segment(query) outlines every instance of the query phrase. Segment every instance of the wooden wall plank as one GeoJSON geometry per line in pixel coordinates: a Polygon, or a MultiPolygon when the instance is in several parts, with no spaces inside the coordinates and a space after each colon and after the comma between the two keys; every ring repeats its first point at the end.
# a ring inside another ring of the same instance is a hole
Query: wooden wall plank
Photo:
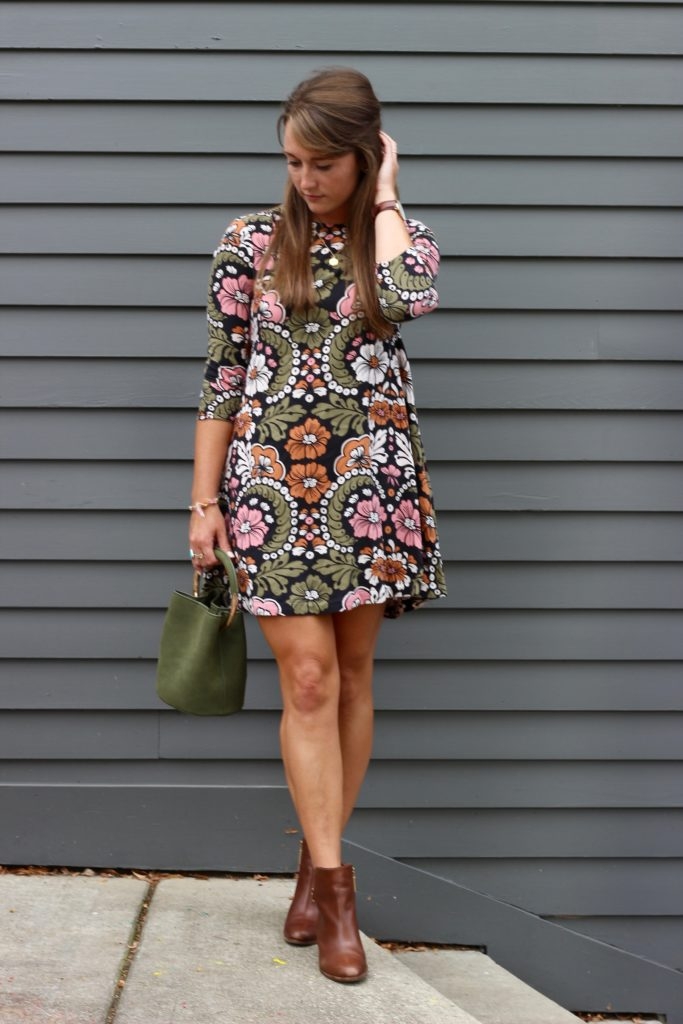
{"type": "MultiPolygon", "coordinates": [[[[681,714],[658,712],[638,715],[628,712],[561,712],[403,712],[381,711],[377,715],[373,759],[378,760],[437,761],[448,759],[462,761],[529,761],[532,750],[534,761],[594,761],[598,749],[601,761],[674,761],[681,755],[679,746],[681,714]]],[[[37,711],[8,711],[0,713],[0,739],[5,757],[12,760],[57,759],[83,760],[142,759],[224,759],[227,749],[236,760],[279,758],[278,712],[247,711],[225,718],[207,718],[174,713],[93,711],[63,712],[37,711]]],[[[388,807],[411,807],[407,800],[376,805],[380,817],[388,807]]],[[[617,798],[605,812],[617,820],[616,809],[625,805],[617,798]]],[[[531,806],[558,807],[546,790],[545,803],[533,802],[531,806]]],[[[419,807],[423,806],[419,787],[412,791],[419,807]]],[[[649,809],[662,806],[656,799],[643,804],[649,809]]],[[[664,807],[680,806],[680,800],[664,807]]],[[[391,855],[409,856],[403,851],[391,855]]]]}
{"type": "MultiPolygon", "coordinates": [[[[53,3],[32,3],[33,17],[27,20],[21,3],[2,3],[4,45],[17,49],[224,51],[304,51],[405,52],[414,55],[414,7],[392,3],[391,32],[387,33],[386,6],[381,3],[346,2],[342,8],[337,5],[318,5],[312,18],[310,3],[251,2],[248,8],[211,3],[169,4],[162,20],[154,3],[62,3],[58,9],[53,3]],[[262,25],[267,24],[270,32],[264,34],[262,25]]],[[[420,3],[420,53],[489,52],[681,54],[682,12],[675,6],[618,8],[590,3],[577,13],[575,5],[561,2],[550,5],[515,3],[420,3]]]]}
{"type": "MultiPolygon", "coordinates": [[[[453,659],[430,660],[428,674],[408,655],[402,661],[379,659],[375,671],[375,700],[377,709],[411,711],[416,705],[415,680],[420,672],[420,708],[434,711],[486,710],[497,711],[683,711],[683,693],[680,686],[680,666],[674,661],[633,660],[629,662],[577,660],[555,661],[466,661],[456,649],[453,659]]],[[[121,653],[108,660],[89,659],[3,658],[2,669],[1,707],[8,710],[159,710],[172,714],[155,695],[155,660],[148,659],[125,660],[121,653]]],[[[261,659],[251,650],[245,707],[255,711],[281,709],[281,702],[275,667],[264,651],[261,659]]],[[[122,781],[134,782],[138,770],[147,773],[151,770],[131,760],[127,776],[119,763],[116,770],[122,781]]],[[[47,771],[59,773],[61,768],[50,761],[47,771]]],[[[158,762],[165,774],[174,762],[158,762]]],[[[1,771],[10,770],[6,762],[1,771]]]]}
{"type": "MultiPolygon", "coordinates": [[[[428,223],[437,236],[442,256],[531,256],[603,258],[683,258],[683,212],[652,209],[576,209],[496,210],[481,208],[452,210],[417,206],[410,209],[409,215],[428,223]]],[[[1,253],[40,254],[45,248],[67,255],[191,255],[207,258],[228,220],[244,212],[238,209],[225,210],[215,207],[172,206],[151,208],[143,221],[136,206],[13,206],[4,215],[0,249],[1,253]]]]}
{"type": "MultiPolygon", "coordinates": [[[[683,575],[679,564],[638,563],[634,564],[590,564],[544,563],[533,565],[516,560],[507,564],[446,563],[446,576],[454,581],[450,594],[440,603],[439,608],[478,609],[683,609],[683,575]]],[[[62,561],[25,563],[19,560],[0,563],[0,607],[68,608],[103,607],[114,609],[137,608],[165,609],[170,595],[176,587],[189,589],[186,562],[147,563],[138,559],[118,562],[76,562],[62,561]]]]}
{"type": "MultiPolygon", "coordinates": [[[[399,142],[401,155],[489,155],[566,156],[683,157],[683,110],[677,107],[612,107],[520,105],[421,105],[418,118],[411,103],[396,104],[390,100],[383,105],[383,124],[399,142]]],[[[214,102],[110,102],[105,105],[79,101],[45,103],[39,100],[17,103],[0,101],[0,119],[3,125],[0,152],[180,153],[271,154],[276,149],[275,129],[280,103],[214,102]]]]}
{"type": "MultiPolygon", "coordinates": [[[[399,627],[389,625],[380,636],[378,658],[390,660],[456,660],[588,661],[605,660],[674,661],[683,659],[683,614],[676,611],[590,611],[442,610],[434,608],[407,615],[399,627]],[[450,638],[444,650],[443,636],[450,638]]],[[[38,610],[28,618],[20,608],[5,611],[0,622],[0,647],[5,658],[20,659],[29,651],[38,659],[132,659],[157,657],[163,612],[151,610],[68,609],[38,610]],[[36,634],[42,639],[39,650],[35,646],[36,634]]],[[[269,654],[264,640],[252,631],[250,656],[261,660],[269,654]]]]}
{"type": "MultiPolygon", "coordinates": [[[[653,807],[681,807],[681,764],[674,762],[546,761],[542,760],[456,761],[398,761],[374,759],[359,798],[359,808],[527,808],[548,809],[548,790],[554,794],[552,808],[653,807]]],[[[90,786],[163,786],[200,790],[207,787],[284,786],[284,774],[281,760],[249,758],[225,760],[143,760],[130,758],[123,760],[87,760],[87,772],[90,786]]],[[[567,859],[542,861],[551,877],[539,879],[537,900],[529,899],[534,912],[561,913],[572,904],[572,886],[586,881],[588,888],[581,901],[581,913],[589,915],[599,912],[587,893],[595,892],[606,871],[606,860],[594,859],[587,865],[567,859]],[[551,899],[551,882],[558,889],[556,900],[551,899]],[[565,874],[566,886],[560,885],[560,873],[565,874]]],[[[427,858],[426,864],[416,860],[414,866],[468,885],[471,879],[485,880],[485,886],[472,885],[503,899],[509,898],[508,886],[521,882],[531,892],[535,874],[543,870],[535,859],[499,863],[427,858]]],[[[84,760],[4,761],[1,787],[17,782],[58,786],[75,785],[85,772],[84,760]]],[[[667,889],[666,879],[680,878],[683,868],[678,860],[660,860],[656,875],[648,875],[648,886],[633,894],[628,906],[631,913],[664,912],[663,896],[667,895],[666,913],[679,914],[683,908],[683,894],[673,885],[667,889]]],[[[646,862],[634,866],[629,858],[608,861],[620,872],[621,883],[644,871],[646,862]]],[[[619,913],[616,885],[612,882],[609,913],[619,913]]]]}
{"type": "MultiPolygon", "coordinates": [[[[0,202],[15,204],[160,204],[220,205],[255,211],[280,201],[283,188],[282,156],[241,156],[169,154],[71,154],[51,153],[40,156],[18,153],[3,156],[5,178],[0,191],[0,202]]],[[[477,155],[460,157],[435,156],[428,160],[410,156],[401,159],[401,191],[406,206],[445,205],[595,207],[683,207],[683,160],[670,158],[548,157],[535,155],[490,157],[477,155]]]]}
{"type": "MultiPolygon", "coordinates": [[[[576,512],[487,512],[439,512],[440,540],[445,554],[451,561],[495,563],[520,562],[548,564],[570,562],[631,563],[646,562],[677,563],[683,561],[683,517],[680,513],[576,512]]],[[[187,522],[186,510],[148,511],[52,510],[47,517],[41,508],[0,512],[0,558],[25,564],[69,559],[72,563],[141,560],[146,564],[171,561],[184,557],[187,522]]]]}
{"type": "MultiPolygon", "coordinates": [[[[456,511],[512,511],[683,512],[683,480],[678,466],[638,464],[583,464],[517,463],[458,464],[438,463],[431,467],[430,475],[438,500],[437,509],[456,511]]],[[[62,462],[42,462],[37,460],[29,464],[9,462],[2,466],[4,487],[3,506],[7,510],[33,508],[96,510],[181,510],[185,508],[190,481],[189,466],[175,464],[115,463],[107,465],[62,462]]]]}
{"type": "Polygon", "coordinates": [[[577,104],[681,105],[683,101],[683,72],[676,56],[614,55],[607,62],[602,55],[484,54],[448,55],[411,53],[411,75],[405,75],[405,56],[390,54],[365,55],[347,51],[317,52],[315,56],[277,53],[258,54],[231,52],[229,61],[220,53],[109,52],[73,52],[67,62],[59,51],[9,51],[5,54],[1,99],[26,100],[168,101],[172,100],[277,102],[314,69],[327,64],[350,64],[369,75],[380,99],[389,95],[394,102],[426,103],[577,104]],[[443,84],[456,81],[458,92],[450,92],[443,84]]]}
{"type": "MultiPolygon", "coordinates": [[[[444,359],[461,362],[461,370],[466,370],[466,361],[529,360],[548,362],[683,361],[683,314],[678,312],[648,311],[534,311],[508,310],[482,311],[441,309],[414,324],[405,325],[405,340],[413,360],[444,359]]],[[[36,356],[82,357],[168,360],[182,357],[203,360],[206,347],[206,323],[202,295],[196,295],[190,309],[168,309],[152,306],[130,310],[105,305],[98,309],[98,331],[92,331],[92,311],[75,307],[32,307],[30,317],[22,307],[8,306],[2,311],[5,328],[0,335],[0,356],[25,358],[36,356]]]]}
{"type": "MultiPolygon", "coordinates": [[[[530,258],[492,259],[446,257],[441,263],[438,284],[442,308],[568,309],[667,309],[679,311],[683,308],[683,260],[651,259],[536,259],[530,258]]],[[[207,287],[207,259],[191,257],[107,257],[59,256],[50,258],[50,275],[42,278],[38,289],[32,275],[37,260],[33,256],[4,256],[0,258],[0,304],[81,305],[117,302],[121,306],[146,306],[152,296],[155,303],[173,307],[191,306],[207,287]]]]}
{"type": "MultiPolygon", "coordinates": [[[[601,411],[450,411],[434,410],[422,409],[419,422],[431,465],[441,461],[490,461],[683,462],[683,417],[680,413],[601,411]]],[[[35,453],[35,432],[42,437],[41,459],[101,461],[175,461],[192,459],[192,413],[187,410],[149,409],[136,411],[135,419],[124,409],[46,409],[7,409],[3,416],[4,431],[0,436],[0,460],[31,459],[35,453]]]]}

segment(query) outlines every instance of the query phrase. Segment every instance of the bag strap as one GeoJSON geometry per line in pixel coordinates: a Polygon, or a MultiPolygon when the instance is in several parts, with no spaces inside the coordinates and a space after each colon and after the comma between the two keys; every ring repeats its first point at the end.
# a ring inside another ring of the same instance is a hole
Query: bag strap
{"type": "MultiPolygon", "coordinates": [[[[225,550],[218,548],[214,548],[214,554],[225,570],[228,578],[228,587],[231,597],[231,602],[228,618],[223,628],[229,628],[233,621],[237,611],[238,605],[238,585],[237,578],[234,566],[234,555],[229,555],[225,550]]],[[[202,574],[201,571],[195,571],[193,581],[193,597],[199,597],[199,586],[202,574]]]]}

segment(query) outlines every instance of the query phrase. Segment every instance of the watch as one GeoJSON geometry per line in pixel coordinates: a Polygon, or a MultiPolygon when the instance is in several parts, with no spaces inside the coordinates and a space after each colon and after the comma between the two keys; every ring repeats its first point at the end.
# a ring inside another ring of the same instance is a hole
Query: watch
{"type": "Polygon", "coordinates": [[[373,206],[372,213],[374,220],[380,212],[387,210],[394,210],[399,213],[403,220],[406,220],[405,212],[402,205],[398,199],[393,199],[381,202],[373,206]]]}

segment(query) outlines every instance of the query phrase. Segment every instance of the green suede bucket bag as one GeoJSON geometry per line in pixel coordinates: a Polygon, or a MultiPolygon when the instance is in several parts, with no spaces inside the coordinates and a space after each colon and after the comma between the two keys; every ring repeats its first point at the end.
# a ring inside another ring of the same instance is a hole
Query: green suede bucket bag
{"type": "Polygon", "coordinates": [[[245,627],[242,614],[238,607],[238,589],[234,564],[226,552],[216,548],[215,553],[227,573],[228,585],[220,578],[211,578],[200,592],[201,573],[195,572],[192,595],[177,591],[172,594],[163,625],[157,669],[156,692],[162,701],[181,712],[197,715],[230,715],[242,709],[244,700],[247,662],[245,627]]]}

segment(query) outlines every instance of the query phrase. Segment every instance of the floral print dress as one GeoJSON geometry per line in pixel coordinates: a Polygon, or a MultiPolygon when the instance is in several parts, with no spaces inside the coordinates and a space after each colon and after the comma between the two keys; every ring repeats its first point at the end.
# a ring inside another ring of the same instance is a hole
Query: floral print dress
{"type": "Polygon", "coordinates": [[[438,305],[434,285],[440,255],[430,230],[414,219],[406,222],[413,244],[400,255],[375,267],[381,309],[396,329],[383,341],[367,330],[356,302],[356,285],[343,277],[345,226],[312,225],[311,259],[317,306],[305,314],[292,314],[269,287],[268,268],[260,266],[281,212],[275,208],[232,221],[215,253],[210,276],[208,303],[209,345],[198,419],[226,419],[234,423],[221,497],[237,562],[242,608],[256,615],[291,615],[332,613],[352,609],[366,603],[385,603],[385,616],[394,617],[446,592],[431,491],[414,403],[410,368],[398,327],[399,322],[428,312],[438,305]]]}

